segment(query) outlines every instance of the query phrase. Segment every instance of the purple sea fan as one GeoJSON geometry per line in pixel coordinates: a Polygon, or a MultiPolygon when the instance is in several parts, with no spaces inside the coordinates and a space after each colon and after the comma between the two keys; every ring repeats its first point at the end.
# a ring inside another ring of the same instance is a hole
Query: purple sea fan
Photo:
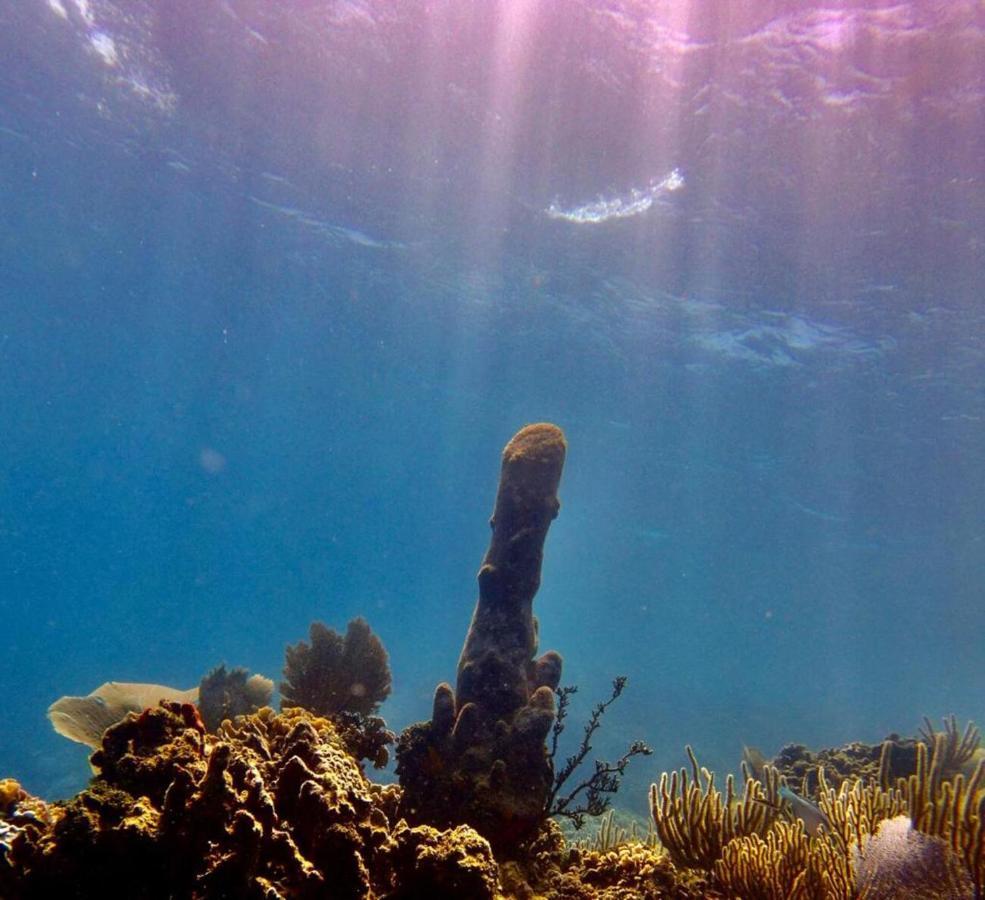
{"type": "Polygon", "coordinates": [[[853,847],[853,867],[856,879],[857,896],[869,900],[972,900],[975,895],[971,879],[960,859],[944,840],[913,829],[909,817],[902,815],[882,822],[877,832],[859,848],[853,847]]]}

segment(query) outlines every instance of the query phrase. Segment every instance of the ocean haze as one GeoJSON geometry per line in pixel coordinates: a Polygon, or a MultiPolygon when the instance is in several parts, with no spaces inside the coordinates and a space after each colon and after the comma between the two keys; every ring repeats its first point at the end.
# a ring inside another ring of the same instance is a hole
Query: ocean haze
{"type": "Polygon", "coordinates": [[[363,614],[391,652],[395,692],[382,711],[394,729],[428,716],[434,685],[452,677],[475,597],[503,444],[525,422],[549,420],[564,428],[570,447],[536,603],[542,645],[565,656],[563,683],[578,683],[571,732],[619,673],[630,681],[595,745],[609,759],[641,737],[657,752],[633,765],[619,802],[643,810],[646,783],[683,762],[687,742],[715,770],[736,769],[744,741],[771,753],[788,741],[820,746],[914,732],[924,716],[983,720],[985,561],[985,305],[985,12],[980,3],[780,2],[437,2],[0,0],[0,618],[3,628],[0,772],[49,797],[69,794],[89,776],[84,749],[54,735],[44,714],[51,701],[115,679],[190,687],[220,661],[279,677],[284,648],[319,618],[338,629],[363,614]]]}

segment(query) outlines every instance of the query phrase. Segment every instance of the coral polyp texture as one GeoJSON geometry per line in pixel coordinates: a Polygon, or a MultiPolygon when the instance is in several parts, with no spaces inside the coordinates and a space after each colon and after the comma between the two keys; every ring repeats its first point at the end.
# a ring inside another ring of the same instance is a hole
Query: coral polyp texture
{"type": "Polygon", "coordinates": [[[554,777],[545,742],[555,720],[555,692],[561,676],[561,656],[551,651],[537,658],[538,628],[531,604],[539,587],[544,544],[550,524],[560,511],[557,493],[566,453],[565,437],[558,427],[544,423],[525,426],[510,440],[503,452],[500,479],[491,524],[492,538],[478,573],[479,595],[458,664],[456,688],[442,682],[435,691],[431,721],[412,726],[401,735],[397,749],[398,775],[404,791],[400,811],[408,820],[446,826],[465,821],[489,839],[496,850],[508,853],[532,835],[545,817],[545,806],[554,777]]]}
{"type": "MultiPolygon", "coordinates": [[[[370,785],[328,721],[299,709],[277,714],[269,709],[224,723],[216,736],[202,731],[191,712],[167,702],[110,728],[96,757],[101,773],[90,788],[64,806],[53,807],[21,824],[0,865],[0,894],[4,899],[65,897],[138,898],[221,898],[440,896],[440,886],[449,886],[450,896],[492,897],[498,874],[488,843],[466,826],[448,833],[399,825],[391,819],[394,801],[387,789],[370,785]],[[433,893],[401,893],[407,885],[438,886],[433,893]]],[[[18,821],[16,808],[5,820],[18,821]]]]}

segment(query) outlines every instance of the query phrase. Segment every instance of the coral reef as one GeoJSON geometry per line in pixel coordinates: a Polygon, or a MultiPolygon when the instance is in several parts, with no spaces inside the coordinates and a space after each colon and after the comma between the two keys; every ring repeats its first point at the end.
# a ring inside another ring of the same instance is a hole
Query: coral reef
{"type": "Polygon", "coordinates": [[[238,667],[228,670],[224,664],[215,668],[202,679],[198,692],[198,706],[207,730],[214,732],[224,720],[255,712],[262,707],[269,706],[274,686],[272,680],[258,674],[250,675],[246,669],[238,667]]]}
{"type": "Polygon", "coordinates": [[[766,765],[763,770],[766,786],[747,774],[745,799],[738,800],[729,778],[725,798],[715,789],[713,775],[699,768],[691,750],[691,779],[685,770],[661,777],[660,787],[651,786],[651,808],[655,829],[670,857],[680,868],[697,869],[713,875],[713,884],[727,896],[755,900],[855,900],[860,897],[981,898],[985,893],[985,761],[980,760],[968,778],[962,771],[944,778],[947,768],[971,761],[978,743],[955,738],[956,728],[927,734],[932,743],[916,742],[916,769],[909,777],[892,780],[892,741],[883,746],[877,776],[867,781],[845,777],[837,788],[828,783],[824,767],[817,770],[817,797],[826,825],[814,835],[807,833],[803,822],[779,819],[784,807],[774,801],[786,791],[776,770],[766,765]],[[767,808],[767,813],[754,813],[757,804],[767,808]]]}
{"type": "Polygon", "coordinates": [[[663,900],[667,898],[707,898],[717,896],[699,883],[694,883],[690,889],[684,884],[670,859],[659,849],[638,843],[624,843],[606,851],[572,851],[564,869],[552,882],[549,896],[560,898],[603,900],[663,900]]]}
{"type": "Polygon", "coordinates": [[[310,644],[301,641],[287,648],[283,680],[280,685],[281,708],[300,707],[321,716],[330,716],[340,712],[351,712],[366,716],[372,715],[391,692],[391,676],[387,654],[380,640],[360,616],[348,622],[345,637],[318,621],[310,625],[310,644]]]}
{"type": "Polygon", "coordinates": [[[455,689],[443,682],[435,691],[432,718],[406,729],[397,746],[399,785],[372,784],[361,760],[384,766],[394,737],[374,713],[391,688],[386,651],[363,619],[350,621],[345,637],[316,622],[309,638],[287,649],[281,714],[267,707],[273,683],[221,665],[190,692],[153,685],[108,683],[86,698],[62,698],[50,711],[61,732],[95,746],[91,786],[67,802],[50,804],[31,796],[14,779],[0,779],[0,898],[14,900],[68,897],[140,900],[417,900],[889,900],[980,900],[985,894],[985,763],[977,727],[960,730],[952,715],[939,731],[927,720],[916,741],[891,736],[879,747],[858,744],[814,753],[793,744],[771,764],[747,748],[741,791],[730,774],[722,792],[688,746],[689,766],[664,776],[650,788],[650,830],[618,821],[608,804],[631,757],[650,752],[641,741],[614,763],[596,761],[592,775],[575,779],[607,708],[621,695],[626,678],[616,678],[611,697],[595,706],[576,752],[556,771],[555,762],[572,688],[559,688],[562,658],[552,651],[537,658],[538,628],[533,612],[547,532],[559,509],[557,492],[566,453],[565,437],[554,425],[538,424],[518,431],[504,450],[490,543],[478,575],[479,596],[459,662],[455,689]],[[555,816],[577,825],[602,812],[594,840],[568,844],[555,816]]]}
{"type": "Polygon", "coordinates": [[[443,682],[435,691],[432,720],[409,727],[399,738],[397,771],[404,791],[400,811],[409,821],[445,827],[465,821],[487,837],[497,851],[509,853],[531,837],[543,820],[554,777],[545,742],[555,720],[555,691],[560,681],[561,657],[551,651],[537,659],[538,629],[531,605],[539,586],[544,543],[550,524],[559,511],[557,492],[567,447],[561,430],[547,423],[523,427],[504,448],[499,486],[492,518],[490,544],[478,574],[479,596],[458,665],[456,690],[443,682]]]}
{"type": "Polygon", "coordinates": [[[517,860],[500,862],[500,874],[503,896],[520,900],[667,900],[710,900],[724,896],[713,886],[705,873],[678,869],[664,851],[654,843],[628,839],[603,848],[568,847],[557,822],[548,819],[526,847],[526,853],[517,860]]]}
{"type": "Polygon", "coordinates": [[[397,876],[397,887],[389,896],[394,900],[413,900],[417,898],[474,898],[478,900],[492,900],[500,894],[498,869],[489,844],[471,828],[460,825],[443,833],[429,826],[411,827],[402,819],[393,832],[391,840],[386,847],[385,855],[397,876]]]}
{"type": "Polygon", "coordinates": [[[909,776],[915,770],[917,741],[892,734],[877,746],[854,741],[841,747],[811,751],[802,744],[785,745],[771,762],[785,781],[806,797],[816,798],[819,787],[818,772],[822,766],[829,783],[837,787],[845,780],[856,779],[867,780],[878,779],[887,762],[883,760],[884,753],[888,753],[888,768],[885,775],[892,781],[909,776]]]}
{"type": "Polygon", "coordinates": [[[961,772],[969,775],[977,762],[981,737],[979,729],[970,721],[961,732],[954,715],[943,718],[943,727],[939,732],[926,717],[918,738],[902,738],[896,734],[890,734],[877,746],[854,741],[839,748],[827,748],[812,752],[801,744],[785,745],[771,762],[785,781],[794,786],[805,796],[816,797],[819,788],[818,771],[823,767],[828,782],[837,787],[846,779],[872,780],[879,777],[887,783],[894,783],[901,778],[907,778],[916,771],[918,745],[922,743],[932,750],[938,735],[944,740],[940,760],[942,777],[946,780],[961,772]]]}
{"type": "Polygon", "coordinates": [[[140,898],[407,897],[411,896],[492,897],[497,887],[496,869],[488,843],[466,826],[447,832],[391,824],[393,793],[371,787],[329,721],[294,708],[278,715],[269,709],[222,723],[216,736],[206,733],[197,713],[172,702],[128,718],[107,732],[97,758],[101,775],[86,792],[14,835],[0,869],[0,896],[8,900],[62,896],[140,898]],[[414,893],[423,884],[433,893],[414,893]]]}

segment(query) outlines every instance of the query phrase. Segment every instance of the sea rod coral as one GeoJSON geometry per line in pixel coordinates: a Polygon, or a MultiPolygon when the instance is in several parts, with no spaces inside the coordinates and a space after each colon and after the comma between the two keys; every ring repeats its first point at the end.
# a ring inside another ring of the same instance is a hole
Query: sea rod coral
{"type": "Polygon", "coordinates": [[[985,894],[985,761],[980,760],[968,776],[954,768],[974,758],[975,730],[970,726],[961,739],[953,723],[942,732],[927,731],[916,745],[916,770],[907,777],[891,778],[893,740],[882,747],[878,776],[866,780],[845,776],[836,787],[828,783],[823,765],[815,772],[818,808],[824,819],[823,827],[811,834],[795,809],[777,801],[785,796],[778,771],[767,764],[762,770],[763,784],[746,771],[745,798],[739,800],[728,778],[725,797],[715,788],[712,774],[699,768],[691,751],[692,777],[686,771],[665,775],[651,789],[651,809],[656,832],[677,866],[710,874],[712,886],[728,897],[759,900],[879,900],[898,897],[931,900],[980,900],[985,894]]]}

